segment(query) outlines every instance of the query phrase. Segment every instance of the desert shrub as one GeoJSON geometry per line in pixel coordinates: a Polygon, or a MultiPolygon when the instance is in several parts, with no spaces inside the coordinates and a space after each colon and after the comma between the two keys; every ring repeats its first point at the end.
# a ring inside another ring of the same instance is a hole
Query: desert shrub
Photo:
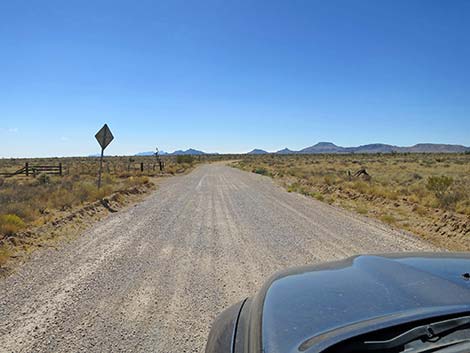
{"type": "Polygon", "coordinates": [[[194,157],[191,155],[178,155],[176,158],[176,163],[181,164],[185,163],[190,164],[192,164],[194,160],[194,157]]]}
{"type": "Polygon", "coordinates": [[[130,177],[133,174],[130,172],[125,171],[123,172],[119,172],[117,175],[117,177],[122,179],[130,177]]]}
{"type": "Polygon", "coordinates": [[[418,215],[423,216],[427,215],[428,212],[427,211],[425,207],[419,205],[417,206],[413,209],[413,212],[416,212],[418,215]]]}
{"type": "Polygon", "coordinates": [[[336,178],[332,175],[325,175],[324,178],[324,183],[329,186],[331,186],[335,184],[336,182],[336,178]]]}
{"type": "Polygon", "coordinates": [[[75,182],[74,182],[72,178],[68,177],[63,177],[59,183],[58,182],[59,187],[70,191],[72,190],[75,182]]]}
{"type": "Polygon", "coordinates": [[[410,193],[413,195],[415,195],[416,200],[417,198],[416,202],[430,194],[427,192],[427,189],[423,183],[418,183],[420,184],[416,184],[412,185],[408,188],[410,193]]]}
{"type": "Polygon", "coordinates": [[[104,174],[102,180],[103,184],[111,184],[115,183],[115,178],[111,175],[109,173],[105,173],[107,174],[104,174]]]}
{"type": "Polygon", "coordinates": [[[288,175],[295,177],[302,177],[303,175],[302,170],[299,168],[289,168],[286,173],[288,175]]]}
{"type": "Polygon", "coordinates": [[[291,184],[287,187],[287,191],[290,192],[296,192],[299,188],[300,187],[299,183],[295,182],[291,184]]]}
{"type": "Polygon", "coordinates": [[[141,176],[139,180],[139,183],[144,185],[149,183],[150,181],[150,179],[146,176],[141,176]]]}
{"type": "Polygon", "coordinates": [[[455,210],[457,204],[463,197],[462,193],[459,192],[455,190],[451,190],[451,191],[443,195],[442,196],[439,200],[439,202],[440,206],[444,208],[449,209],[455,210]]]}
{"type": "Polygon", "coordinates": [[[38,200],[32,200],[29,202],[21,202],[15,201],[2,205],[2,213],[7,214],[12,214],[16,215],[26,222],[34,219],[37,217],[39,208],[41,204],[38,200]]]}
{"type": "Polygon", "coordinates": [[[61,209],[59,210],[64,210],[73,206],[76,202],[76,198],[75,198],[73,193],[68,190],[64,188],[58,188],[58,189],[52,192],[48,195],[48,201],[49,199],[48,205],[50,208],[61,209]]]}
{"type": "Polygon", "coordinates": [[[303,186],[301,186],[298,188],[298,192],[303,195],[308,196],[312,196],[311,192],[310,191],[307,187],[303,186]]]}
{"type": "Polygon", "coordinates": [[[458,202],[456,206],[456,211],[460,213],[465,214],[470,216],[470,203],[468,200],[463,202],[458,202]]]}
{"type": "Polygon", "coordinates": [[[24,228],[25,224],[22,219],[18,216],[14,214],[6,214],[0,216],[0,233],[9,236],[13,235],[19,231],[20,229],[24,228]]]}
{"type": "Polygon", "coordinates": [[[397,200],[398,198],[399,191],[393,189],[389,187],[388,188],[381,185],[374,185],[374,186],[370,188],[367,190],[368,194],[384,198],[391,200],[397,200]]]}
{"type": "Polygon", "coordinates": [[[392,225],[396,223],[396,220],[394,216],[387,214],[386,215],[382,215],[380,218],[382,221],[388,224],[392,225]]]}
{"type": "Polygon", "coordinates": [[[262,167],[258,167],[260,168],[255,168],[253,171],[254,173],[264,175],[268,175],[268,170],[262,167]]]}
{"type": "Polygon", "coordinates": [[[113,187],[109,185],[106,185],[98,189],[91,195],[91,199],[88,201],[96,201],[101,199],[109,195],[113,192],[113,187]]]}
{"type": "Polygon", "coordinates": [[[42,185],[45,185],[50,183],[50,177],[49,175],[45,173],[41,173],[37,178],[38,183],[42,185]]]}
{"type": "Polygon", "coordinates": [[[147,184],[150,182],[149,178],[145,176],[137,176],[135,177],[131,177],[126,180],[126,186],[129,187],[136,186],[140,185],[147,184]]]}
{"type": "Polygon", "coordinates": [[[450,205],[453,202],[452,197],[450,197],[449,189],[453,183],[453,178],[444,175],[442,176],[432,176],[427,179],[426,188],[433,193],[436,198],[441,206],[446,207],[450,205]]]}
{"type": "Polygon", "coordinates": [[[369,189],[370,189],[370,185],[367,183],[363,181],[356,181],[352,184],[352,188],[357,191],[361,193],[366,194],[369,189]]]}
{"type": "Polygon", "coordinates": [[[11,250],[4,245],[2,246],[0,246],[0,268],[7,263],[10,258],[11,254],[11,250]]]}
{"type": "Polygon", "coordinates": [[[316,192],[311,195],[316,199],[320,201],[324,201],[325,198],[324,197],[321,193],[316,192]]]}
{"type": "Polygon", "coordinates": [[[171,174],[175,174],[177,169],[178,169],[178,165],[176,164],[171,164],[173,165],[169,165],[165,167],[165,172],[171,174]]]}
{"type": "Polygon", "coordinates": [[[88,182],[80,182],[75,185],[73,189],[73,193],[75,196],[78,202],[83,203],[83,202],[91,200],[96,193],[97,191],[97,187],[94,183],[88,182]]]}
{"type": "Polygon", "coordinates": [[[360,205],[355,208],[358,213],[364,215],[368,213],[368,211],[367,207],[366,207],[362,205],[360,205]]]}

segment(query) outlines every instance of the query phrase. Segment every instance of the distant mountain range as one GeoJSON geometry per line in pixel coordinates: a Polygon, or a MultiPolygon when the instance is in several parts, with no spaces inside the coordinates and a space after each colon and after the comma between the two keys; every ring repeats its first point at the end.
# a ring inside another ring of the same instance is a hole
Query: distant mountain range
{"type": "MultiPolygon", "coordinates": [[[[470,148],[462,145],[448,144],[444,144],[422,143],[407,147],[404,147],[379,143],[363,145],[355,147],[342,147],[330,142],[320,142],[314,145],[297,151],[285,148],[275,152],[271,152],[261,149],[255,149],[245,154],[253,155],[270,154],[268,153],[279,154],[324,154],[375,153],[456,153],[470,152],[470,148]]],[[[171,153],[160,151],[159,155],[194,155],[217,154],[219,153],[208,153],[191,148],[186,150],[177,150],[171,153]]],[[[151,151],[147,152],[141,152],[134,155],[136,156],[152,156],[156,152],[151,151]]]]}
{"type": "MultiPolygon", "coordinates": [[[[155,155],[155,151],[149,151],[147,152],[141,152],[134,155],[136,156],[151,156],[155,155]]],[[[159,155],[167,155],[168,153],[164,151],[159,151],[159,155]]]]}
{"type": "Polygon", "coordinates": [[[423,143],[407,147],[403,147],[379,143],[363,145],[355,147],[346,147],[338,146],[330,142],[320,142],[312,146],[296,151],[286,148],[275,152],[270,152],[260,149],[254,149],[246,154],[265,154],[269,153],[282,154],[332,154],[363,153],[390,153],[394,152],[401,153],[461,153],[469,151],[470,153],[470,148],[462,145],[441,144],[423,143]]]}
{"type": "MultiPolygon", "coordinates": [[[[177,150],[171,153],[170,153],[163,151],[159,151],[159,155],[201,155],[208,154],[208,153],[190,148],[191,149],[183,150],[177,150]]],[[[150,151],[148,152],[141,152],[134,155],[136,156],[148,156],[155,155],[155,151],[150,151]]]]}

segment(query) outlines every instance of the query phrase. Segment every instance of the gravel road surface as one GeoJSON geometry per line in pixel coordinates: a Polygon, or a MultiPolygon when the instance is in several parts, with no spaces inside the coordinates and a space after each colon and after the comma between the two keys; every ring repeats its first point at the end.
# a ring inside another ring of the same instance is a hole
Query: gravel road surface
{"type": "Polygon", "coordinates": [[[10,277],[0,280],[0,352],[203,352],[211,322],[216,314],[231,304],[253,294],[270,274],[289,266],[317,263],[363,253],[433,250],[432,246],[381,224],[297,194],[288,193],[273,183],[269,178],[244,172],[220,164],[202,165],[188,175],[170,178],[161,183],[159,189],[140,204],[110,216],[73,241],[62,244],[58,250],[46,249],[37,252],[10,277]]]}

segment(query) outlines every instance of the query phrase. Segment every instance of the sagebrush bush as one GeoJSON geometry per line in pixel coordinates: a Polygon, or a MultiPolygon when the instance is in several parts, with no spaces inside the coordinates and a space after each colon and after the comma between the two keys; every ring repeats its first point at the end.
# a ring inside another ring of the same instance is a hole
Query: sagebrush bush
{"type": "Polygon", "coordinates": [[[150,182],[149,178],[146,176],[138,176],[136,177],[131,177],[126,180],[126,185],[129,187],[147,184],[150,182]]]}
{"type": "Polygon", "coordinates": [[[325,184],[330,186],[336,184],[336,177],[330,174],[325,176],[324,177],[324,182],[325,184]]]}
{"type": "Polygon", "coordinates": [[[59,188],[51,192],[48,196],[48,207],[52,209],[57,209],[64,210],[73,206],[76,202],[75,195],[71,191],[64,188],[59,188]]]}
{"type": "Polygon", "coordinates": [[[92,200],[97,191],[97,185],[91,182],[81,182],[76,184],[75,184],[72,191],[75,195],[79,203],[81,203],[92,200]]]}
{"type": "Polygon", "coordinates": [[[104,175],[102,179],[102,183],[105,184],[113,184],[115,183],[115,179],[114,176],[113,176],[108,173],[104,175]]]}
{"type": "Polygon", "coordinates": [[[394,216],[386,214],[387,215],[382,215],[380,218],[382,221],[388,224],[392,225],[396,223],[396,220],[394,216]]]}
{"type": "Polygon", "coordinates": [[[188,164],[192,164],[194,160],[194,156],[190,155],[178,155],[176,158],[176,162],[179,164],[188,163],[188,164]]]}
{"type": "Polygon", "coordinates": [[[269,173],[267,169],[262,167],[258,168],[255,168],[253,171],[254,173],[264,175],[268,175],[269,173]]]}
{"type": "Polygon", "coordinates": [[[49,184],[51,179],[49,175],[45,173],[42,173],[38,175],[37,179],[38,183],[43,185],[48,184],[49,184]]]}
{"type": "Polygon", "coordinates": [[[443,175],[441,176],[432,176],[427,178],[426,188],[434,194],[439,203],[441,207],[448,208],[454,206],[458,200],[458,193],[451,193],[450,188],[453,183],[453,178],[443,175]]]}
{"type": "Polygon", "coordinates": [[[428,190],[429,190],[435,194],[437,198],[439,198],[443,196],[447,191],[452,184],[453,182],[453,178],[446,176],[430,176],[432,177],[428,177],[426,186],[428,190]]]}

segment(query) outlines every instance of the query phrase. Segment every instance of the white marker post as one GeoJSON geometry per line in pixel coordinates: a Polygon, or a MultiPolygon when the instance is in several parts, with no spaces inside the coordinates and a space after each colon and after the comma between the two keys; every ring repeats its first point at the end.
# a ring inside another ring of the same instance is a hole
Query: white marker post
{"type": "Polygon", "coordinates": [[[98,188],[99,190],[101,186],[102,168],[104,153],[105,148],[109,145],[114,138],[107,124],[103,124],[105,125],[96,133],[95,137],[101,147],[101,154],[99,172],[98,184],[98,188]]]}

